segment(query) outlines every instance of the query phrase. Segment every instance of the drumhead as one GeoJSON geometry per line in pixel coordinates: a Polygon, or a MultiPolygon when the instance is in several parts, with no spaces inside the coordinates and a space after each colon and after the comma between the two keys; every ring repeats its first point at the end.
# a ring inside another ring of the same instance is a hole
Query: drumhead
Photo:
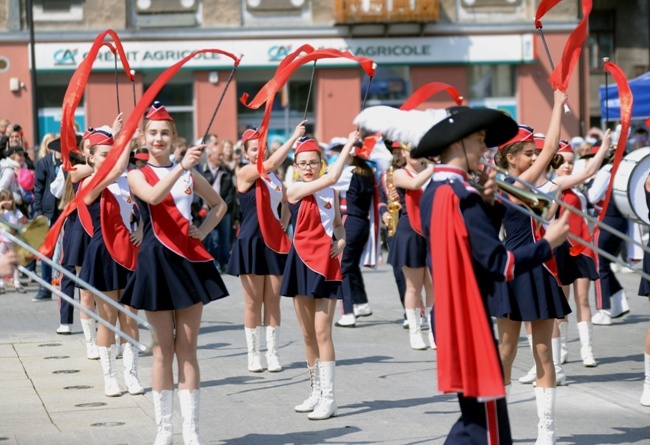
{"type": "Polygon", "coordinates": [[[644,185],[650,171],[650,147],[644,147],[635,150],[624,157],[619,165],[613,184],[613,196],[615,204],[621,213],[627,218],[635,222],[647,225],[650,225],[649,211],[645,195],[645,189],[644,185]]]}

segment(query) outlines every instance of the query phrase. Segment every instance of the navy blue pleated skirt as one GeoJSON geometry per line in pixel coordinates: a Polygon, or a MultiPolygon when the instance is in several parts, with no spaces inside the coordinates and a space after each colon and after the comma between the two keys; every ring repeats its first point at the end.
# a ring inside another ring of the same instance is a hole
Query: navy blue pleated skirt
{"type": "Polygon", "coordinates": [[[284,272],[287,259],[287,255],[275,252],[266,245],[262,237],[255,236],[251,237],[239,237],[235,242],[226,271],[227,274],[237,276],[244,274],[267,275],[272,275],[281,276],[284,272]]]}
{"type": "Polygon", "coordinates": [[[558,269],[558,277],[563,285],[568,285],[580,278],[587,278],[593,281],[598,279],[599,275],[597,270],[595,261],[589,256],[582,254],[575,256],[570,255],[570,244],[566,241],[563,245],[554,250],[554,255],[558,269]]]}
{"type": "Polygon", "coordinates": [[[215,300],[223,298],[229,295],[225,285],[213,261],[201,262],[192,262],[166,248],[158,240],[152,240],[142,244],[138,254],[136,270],[129,281],[120,299],[120,303],[139,309],[147,311],[182,310],[199,303],[207,304],[215,300]]]}
{"type": "Polygon", "coordinates": [[[77,217],[71,227],[69,250],[68,258],[66,261],[66,265],[78,267],[84,266],[83,265],[86,250],[90,242],[91,238],[84,229],[78,217],[77,217]]]}
{"type": "Polygon", "coordinates": [[[406,216],[402,216],[399,220],[393,239],[391,243],[387,261],[394,267],[400,268],[404,266],[411,268],[422,268],[427,266],[427,252],[426,239],[413,230],[406,216]]]}
{"type": "Polygon", "coordinates": [[[308,268],[300,258],[293,247],[292,247],[288,255],[281,286],[280,295],[289,297],[293,297],[301,295],[311,298],[319,298],[342,299],[341,281],[328,281],[321,275],[308,268]]]}
{"type": "Polygon", "coordinates": [[[565,296],[555,278],[542,266],[538,266],[529,271],[518,275],[504,286],[497,286],[494,297],[489,299],[489,306],[492,316],[504,318],[509,314],[509,318],[516,321],[534,321],[544,319],[563,318],[572,312],[565,296]]]}
{"type": "Polygon", "coordinates": [[[82,268],[79,278],[102,292],[124,289],[129,279],[131,272],[114,261],[103,241],[103,237],[94,237],[88,245],[86,250],[82,268]]]}

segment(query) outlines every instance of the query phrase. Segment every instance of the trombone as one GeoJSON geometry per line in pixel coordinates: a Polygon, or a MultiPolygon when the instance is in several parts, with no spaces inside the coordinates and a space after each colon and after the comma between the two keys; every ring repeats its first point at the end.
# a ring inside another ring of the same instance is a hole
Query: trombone
{"type": "Polygon", "coordinates": [[[130,312],[121,305],[97,289],[42,254],[37,250],[43,242],[49,229],[49,220],[43,216],[38,216],[24,226],[17,226],[0,221],[0,234],[9,241],[14,243],[19,262],[17,266],[18,270],[25,274],[57,296],[63,299],[119,336],[131,343],[140,351],[144,353],[150,352],[157,343],[155,328],[148,322],[136,314],[130,312]],[[96,297],[100,298],[127,316],[132,318],[145,329],[150,331],[150,341],[146,344],[133,338],[120,329],[100,317],[94,312],[89,310],[76,301],[25,267],[28,263],[37,258],[73,281],[79,286],[89,291],[96,297]]]}
{"type": "MultiPolygon", "coordinates": [[[[533,185],[484,159],[480,159],[480,163],[494,169],[498,172],[519,182],[535,192],[530,192],[513,186],[502,180],[495,178],[498,188],[512,195],[523,202],[529,209],[524,208],[506,199],[502,200],[503,203],[510,206],[544,224],[550,223],[546,218],[548,209],[552,203],[556,203],[568,210],[583,217],[597,226],[619,237],[624,240],[639,246],[646,252],[650,254],[650,248],[639,243],[627,235],[608,225],[603,223],[590,215],[566,203],[556,196],[550,193],[543,192],[533,185]],[[542,215],[539,215],[530,208],[535,208],[542,211],[542,215]]],[[[569,233],[568,237],[574,241],[586,247],[611,261],[630,269],[644,278],[650,281],[650,275],[642,270],[637,268],[575,235],[569,233]]]]}

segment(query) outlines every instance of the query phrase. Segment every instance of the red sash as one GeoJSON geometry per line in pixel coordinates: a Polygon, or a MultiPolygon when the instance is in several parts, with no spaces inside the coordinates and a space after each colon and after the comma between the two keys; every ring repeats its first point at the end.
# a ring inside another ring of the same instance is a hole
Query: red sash
{"type": "MultiPolygon", "coordinates": [[[[319,207],[314,194],[303,198],[301,202],[297,219],[293,242],[297,254],[307,267],[313,271],[324,277],[329,281],[342,281],[340,262],[339,258],[331,258],[330,253],[332,245],[332,236],[326,232],[322,222],[319,207]]],[[[329,210],[328,203],[325,203],[323,207],[329,210]]],[[[336,206],[335,202],[330,202],[329,206],[336,206]]],[[[336,199],[332,197],[332,201],[336,199]]]]}
{"type": "MultiPolygon", "coordinates": [[[[555,279],[559,286],[563,286],[559,278],[557,264],[552,252],[551,258],[542,264],[547,270],[555,279]]],[[[530,218],[532,231],[533,233],[535,242],[539,242],[545,234],[545,230],[542,224],[538,223],[532,218],[530,218]]]]}
{"type": "MultiPolygon", "coordinates": [[[[415,190],[409,190],[405,189],[405,201],[408,220],[413,230],[421,236],[424,236],[421,225],[420,206],[420,200],[423,193],[422,188],[415,190]]],[[[416,176],[407,169],[404,169],[406,173],[412,177],[416,176]]]]}
{"type": "Polygon", "coordinates": [[[466,397],[489,399],[505,397],[505,392],[499,357],[484,305],[474,273],[470,244],[465,222],[459,208],[459,200],[450,185],[442,185],[436,191],[431,217],[430,233],[434,291],[436,298],[434,311],[438,362],[438,382],[439,390],[446,393],[453,392],[461,392],[466,397]]]}
{"type": "MultiPolygon", "coordinates": [[[[570,233],[588,242],[591,242],[591,235],[587,224],[584,218],[574,212],[570,212],[568,219],[570,233]]],[[[586,248],[585,246],[574,241],[569,238],[568,242],[572,245],[570,251],[572,256],[583,254],[595,260],[596,256],[592,249],[586,248]]],[[[583,210],[581,201],[577,194],[572,189],[567,189],[563,191],[562,200],[566,203],[578,209],[583,210]]],[[[559,216],[560,216],[567,210],[562,207],[559,212],[559,216]]]]}
{"type": "Polygon", "coordinates": [[[120,212],[120,205],[116,198],[110,190],[104,189],[101,196],[101,229],[105,244],[112,258],[120,265],[132,271],[135,270],[137,255],[139,250],[139,246],[134,246],[130,239],[131,233],[125,224],[120,212]]]}
{"type": "Polygon", "coordinates": [[[79,204],[77,208],[79,220],[83,228],[88,235],[92,237],[94,232],[94,230],[92,222],[92,218],[89,212],[86,204],[82,200],[79,204]]]}
{"type": "Polygon", "coordinates": [[[289,252],[292,243],[282,228],[280,221],[277,217],[277,209],[273,207],[269,187],[274,187],[276,191],[281,191],[281,187],[270,181],[270,176],[268,182],[262,178],[256,179],[256,203],[259,225],[265,244],[272,250],[278,253],[285,254],[289,252]]]}
{"type": "MultiPolygon", "coordinates": [[[[170,192],[159,205],[149,205],[149,209],[153,231],[157,239],[168,249],[192,262],[202,262],[213,261],[213,257],[206,250],[201,241],[188,235],[190,225],[190,221],[180,212],[175,203],[173,196],[170,192]]],[[[159,178],[150,166],[146,166],[140,170],[149,184],[153,186],[159,182],[159,178]]],[[[188,186],[189,194],[191,191],[188,186]]]]}

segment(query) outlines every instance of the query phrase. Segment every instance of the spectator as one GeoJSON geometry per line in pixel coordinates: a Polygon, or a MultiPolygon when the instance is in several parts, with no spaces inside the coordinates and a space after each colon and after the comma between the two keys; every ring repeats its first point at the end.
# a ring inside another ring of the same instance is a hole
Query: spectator
{"type": "MultiPolygon", "coordinates": [[[[17,209],[11,192],[3,188],[0,192],[0,219],[10,224],[16,225],[19,224],[24,224],[26,220],[23,214],[17,209]]],[[[0,253],[3,257],[12,251],[13,244],[0,235],[0,253]]],[[[26,293],[20,282],[18,269],[14,269],[12,273],[13,274],[14,286],[16,292],[21,293],[26,293]]],[[[5,277],[11,274],[6,274],[4,275],[0,275],[0,294],[5,294],[5,277]]]]}
{"type": "MultiPolygon", "coordinates": [[[[221,197],[227,205],[228,210],[220,222],[206,238],[205,243],[208,250],[215,259],[221,271],[225,270],[230,257],[233,216],[236,209],[235,201],[236,195],[234,173],[223,163],[223,154],[222,149],[217,142],[213,142],[206,147],[207,159],[206,165],[202,169],[202,173],[212,187],[221,197]]],[[[210,209],[204,205],[206,211],[210,209]]]]}
{"type": "Polygon", "coordinates": [[[183,157],[184,153],[188,147],[187,140],[183,137],[179,137],[174,144],[173,148],[173,152],[170,157],[173,163],[178,163],[183,157]]]}
{"type": "Polygon", "coordinates": [[[46,133],[41,142],[40,148],[37,154],[36,155],[36,161],[40,160],[48,154],[50,153],[50,151],[47,147],[49,143],[53,140],[57,138],[57,135],[53,133],[46,133]]]}
{"type": "Polygon", "coordinates": [[[222,142],[223,160],[224,164],[234,172],[236,165],[236,161],[234,155],[234,146],[231,140],[227,139],[222,142]]]}
{"type": "Polygon", "coordinates": [[[25,160],[25,154],[22,146],[12,146],[6,151],[7,157],[0,162],[0,189],[6,189],[13,193],[15,203],[19,205],[23,204],[22,193],[17,180],[18,171],[22,168],[25,160]]]}
{"type": "MultiPolygon", "coordinates": [[[[58,152],[52,152],[39,160],[36,167],[36,177],[34,191],[34,216],[43,215],[48,218],[51,224],[55,221],[61,211],[58,209],[59,200],[52,194],[50,186],[57,176],[58,171],[61,167],[61,154],[58,152]]],[[[31,300],[36,302],[43,301],[51,301],[51,292],[44,287],[40,287],[38,294],[31,300]]],[[[52,268],[48,265],[42,262],[42,277],[45,282],[51,282],[52,274],[52,268]]]]}

